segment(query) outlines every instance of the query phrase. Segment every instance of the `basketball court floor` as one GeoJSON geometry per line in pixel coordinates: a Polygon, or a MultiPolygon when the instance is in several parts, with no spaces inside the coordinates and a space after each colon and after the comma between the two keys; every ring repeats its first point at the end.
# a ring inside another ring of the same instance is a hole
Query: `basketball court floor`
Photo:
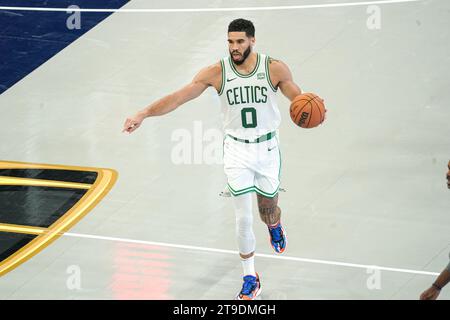
{"type": "MultiPolygon", "coordinates": [[[[125,119],[159,98],[188,83],[199,70],[227,55],[227,26],[234,18],[249,18],[256,26],[256,50],[288,63],[296,81],[304,92],[314,92],[324,98],[328,111],[325,123],[314,129],[300,129],[289,118],[289,102],[280,92],[278,101],[282,116],[280,135],[282,159],[282,189],[279,200],[289,245],[283,255],[276,255],[270,247],[267,230],[253,206],[257,244],[256,269],[262,280],[262,299],[418,299],[450,261],[450,193],[444,180],[450,155],[450,27],[450,3],[444,0],[359,2],[350,0],[318,1],[159,1],[133,0],[125,3],[89,30],[0,94],[0,161],[113,169],[119,174],[113,187],[91,211],[51,244],[0,277],[0,299],[233,299],[242,284],[242,272],[235,237],[235,217],[230,197],[219,196],[227,184],[223,171],[220,105],[216,92],[212,89],[166,116],[144,120],[144,125],[131,135],[121,132],[125,119]]],[[[27,11],[1,7],[2,15],[21,16],[27,11]]],[[[1,1],[4,7],[26,6],[22,1],[1,1]]],[[[36,29],[41,23],[46,11],[36,11],[36,29]]],[[[445,288],[438,299],[450,299],[450,288],[445,288]]],[[[81,26],[89,13],[81,12],[81,26]]],[[[9,37],[5,28],[1,38],[9,37]]]]}

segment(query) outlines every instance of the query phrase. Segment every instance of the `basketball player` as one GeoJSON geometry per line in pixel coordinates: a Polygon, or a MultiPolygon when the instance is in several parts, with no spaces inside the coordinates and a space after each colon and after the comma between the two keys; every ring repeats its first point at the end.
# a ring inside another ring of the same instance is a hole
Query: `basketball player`
{"type": "Polygon", "coordinates": [[[240,300],[253,300],[261,291],[261,284],[254,265],[255,237],[253,230],[252,200],[251,191],[256,193],[261,220],[267,225],[270,236],[270,242],[276,253],[284,253],[288,239],[280,221],[281,210],[278,204],[279,177],[281,162],[277,133],[281,118],[276,99],[278,88],[291,101],[302,92],[294,82],[287,64],[252,50],[255,43],[255,29],[252,22],[244,19],[237,19],[230,23],[228,29],[228,39],[229,55],[218,62],[203,69],[194,77],[191,83],[153,103],[125,121],[123,132],[131,133],[140,127],[145,118],[163,115],[174,110],[183,104],[197,97],[211,86],[215,88],[221,100],[224,123],[224,169],[228,182],[227,186],[233,197],[233,204],[236,216],[236,235],[243,268],[243,286],[236,298],[240,300]]]}
{"type": "MultiPolygon", "coordinates": [[[[420,297],[421,300],[436,300],[438,297],[443,287],[447,285],[450,281],[450,263],[449,263],[446,268],[442,271],[430,288],[429,288],[422,293],[420,297]]],[[[447,181],[447,185],[450,190],[450,160],[448,163],[447,181]]],[[[450,259],[450,255],[449,253],[449,257],[450,259]]]]}

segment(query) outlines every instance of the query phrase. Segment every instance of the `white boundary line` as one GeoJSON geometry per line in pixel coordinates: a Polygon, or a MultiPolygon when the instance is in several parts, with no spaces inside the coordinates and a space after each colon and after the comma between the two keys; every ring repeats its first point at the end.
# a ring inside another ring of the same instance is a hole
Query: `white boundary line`
{"type": "Polygon", "coordinates": [[[99,9],[77,8],[67,8],[19,7],[0,6],[0,10],[23,11],[35,11],[58,12],[96,12],[100,13],[104,12],[137,13],[168,13],[191,12],[223,12],[246,11],[262,11],[285,10],[303,9],[324,8],[330,8],[343,7],[358,6],[379,5],[388,4],[407,3],[423,1],[424,0],[383,0],[381,1],[373,1],[353,2],[329,4],[300,5],[286,6],[251,7],[217,8],[188,8],[166,9],[99,9]]]}
{"type": "MultiPolygon", "coordinates": [[[[300,262],[312,263],[347,267],[387,271],[405,273],[424,275],[435,276],[439,275],[439,273],[416,270],[395,268],[370,265],[357,264],[323,260],[302,258],[276,255],[262,254],[256,254],[256,256],[264,258],[300,262]]],[[[237,251],[204,247],[185,245],[174,244],[158,242],[139,240],[121,238],[75,233],[64,233],[63,236],[82,238],[130,243],[150,245],[173,248],[207,252],[238,255],[237,251]]]]}

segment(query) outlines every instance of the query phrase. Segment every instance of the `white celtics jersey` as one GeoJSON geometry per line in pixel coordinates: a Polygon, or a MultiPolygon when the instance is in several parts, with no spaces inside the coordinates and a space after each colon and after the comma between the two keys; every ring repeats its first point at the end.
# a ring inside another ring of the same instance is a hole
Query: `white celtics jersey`
{"type": "Polygon", "coordinates": [[[238,72],[233,63],[231,57],[226,57],[221,60],[222,70],[222,85],[219,94],[222,106],[222,110],[224,133],[238,138],[247,139],[254,139],[267,133],[277,130],[281,121],[281,117],[276,100],[276,90],[273,86],[270,79],[268,56],[258,53],[256,67],[250,74],[244,75],[238,72]]]}

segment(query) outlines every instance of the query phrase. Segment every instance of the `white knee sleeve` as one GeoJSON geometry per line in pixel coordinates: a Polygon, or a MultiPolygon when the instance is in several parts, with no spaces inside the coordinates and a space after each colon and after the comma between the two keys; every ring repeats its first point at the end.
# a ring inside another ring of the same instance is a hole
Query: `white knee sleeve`
{"type": "Polygon", "coordinates": [[[253,223],[252,200],[250,192],[242,195],[238,196],[233,196],[233,203],[235,211],[236,217],[236,232],[238,244],[239,252],[242,254],[248,254],[255,251],[256,242],[255,237],[253,230],[253,223]]]}

